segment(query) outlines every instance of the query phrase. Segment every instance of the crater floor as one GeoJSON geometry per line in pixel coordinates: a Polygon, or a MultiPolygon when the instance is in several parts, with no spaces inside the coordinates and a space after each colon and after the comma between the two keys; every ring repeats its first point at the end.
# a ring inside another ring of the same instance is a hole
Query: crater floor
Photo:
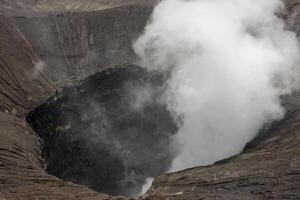
{"type": "Polygon", "coordinates": [[[177,131],[177,126],[165,105],[160,102],[159,98],[163,91],[164,78],[162,74],[151,73],[138,66],[128,65],[111,68],[96,74],[83,81],[79,86],[64,88],[62,92],[56,94],[45,103],[28,114],[27,120],[41,139],[42,155],[45,159],[48,173],[68,181],[84,185],[93,189],[113,195],[138,196],[146,179],[150,177],[155,177],[162,174],[168,170],[175,155],[172,149],[172,137],[177,131]]]}
{"type": "MultiPolygon", "coordinates": [[[[47,173],[40,149],[40,140],[24,119],[28,113],[43,103],[57,91],[61,91],[63,87],[77,85],[82,80],[110,66],[127,63],[135,63],[136,59],[131,47],[131,42],[142,32],[156,1],[132,1],[120,0],[118,5],[103,9],[82,9],[57,10],[48,5],[47,9],[39,9],[35,12],[31,12],[29,8],[38,8],[29,4],[43,1],[20,1],[0,1],[0,137],[0,199],[5,200],[43,199],[64,200],[69,199],[92,200],[102,200],[127,199],[123,197],[115,197],[96,192],[84,186],[65,181],[47,173]]],[[[176,173],[162,175],[156,178],[150,190],[141,199],[157,200],[164,199],[270,199],[300,199],[300,142],[299,131],[300,125],[299,96],[295,94],[284,101],[290,109],[286,118],[271,129],[272,134],[266,136],[261,140],[248,145],[244,153],[207,167],[199,167],[176,173]]],[[[300,15],[300,0],[285,0],[288,9],[282,14],[287,23],[287,28],[295,30],[299,36],[300,15]]],[[[92,5],[93,0],[88,0],[86,5],[92,5]]],[[[72,2],[76,2],[69,0],[62,3],[72,2]]]]}

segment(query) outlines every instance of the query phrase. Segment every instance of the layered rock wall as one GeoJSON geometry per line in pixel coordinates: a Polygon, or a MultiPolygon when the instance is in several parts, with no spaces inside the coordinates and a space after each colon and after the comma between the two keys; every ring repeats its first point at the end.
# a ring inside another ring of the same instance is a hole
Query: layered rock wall
{"type": "MultiPolygon", "coordinates": [[[[100,1],[83,1],[78,0],[50,1],[30,1],[0,1],[0,47],[0,199],[56,199],[118,199],[118,197],[110,197],[106,195],[97,193],[85,187],[66,182],[46,174],[39,148],[39,140],[24,120],[26,114],[35,107],[43,102],[57,90],[66,85],[76,84],[80,80],[108,66],[130,62],[135,63],[135,57],[131,48],[131,42],[143,29],[154,5],[157,1],[128,0],[100,1]]],[[[300,177],[300,145],[299,128],[300,124],[299,103],[299,96],[295,95],[286,100],[291,109],[286,119],[272,129],[272,134],[249,148],[242,154],[209,167],[200,167],[158,177],[149,191],[142,199],[270,199],[299,199],[300,177]]],[[[300,0],[285,0],[288,10],[284,15],[287,22],[287,28],[300,32],[300,0]]]]}

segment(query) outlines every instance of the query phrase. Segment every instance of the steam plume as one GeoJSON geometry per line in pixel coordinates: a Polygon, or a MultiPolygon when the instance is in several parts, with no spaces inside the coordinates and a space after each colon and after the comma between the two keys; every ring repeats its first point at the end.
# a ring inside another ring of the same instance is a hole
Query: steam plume
{"type": "Polygon", "coordinates": [[[183,116],[182,124],[176,136],[179,153],[172,165],[170,171],[175,171],[190,167],[211,164],[216,161],[240,153],[245,144],[255,137],[261,128],[265,125],[284,116],[284,110],[280,104],[280,96],[291,92],[298,87],[299,67],[299,46],[295,33],[285,30],[284,22],[274,14],[284,7],[280,0],[163,0],[154,10],[152,17],[143,34],[134,44],[134,48],[137,54],[141,59],[142,65],[150,70],[158,70],[170,74],[170,78],[167,83],[168,90],[164,96],[169,108],[176,112],[176,116],[183,116]]]}

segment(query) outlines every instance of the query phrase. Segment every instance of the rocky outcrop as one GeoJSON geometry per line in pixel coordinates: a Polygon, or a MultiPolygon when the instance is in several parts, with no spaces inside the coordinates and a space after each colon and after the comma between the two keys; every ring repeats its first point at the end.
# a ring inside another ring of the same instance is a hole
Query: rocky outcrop
{"type": "MultiPolygon", "coordinates": [[[[85,187],[63,181],[46,173],[40,151],[38,138],[25,121],[26,114],[34,108],[42,103],[63,86],[76,84],[79,80],[83,79],[108,66],[130,62],[135,63],[135,56],[130,46],[131,42],[142,30],[156,1],[128,0],[95,1],[91,0],[86,1],[78,0],[50,1],[43,0],[33,1],[34,0],[0,1],[0,157],[0,199],[4,200],[15,199],[91,199],[125,199],[120,197],[113,197],[95,192],[85,187]]],[[[268,134],[260,140],[248,145],[244,153],[211,166],[189,169],[181,172],[163,175],[157,178],[148,193],[139,199],[149,199],[153,200],[166,199],[300,199],[300,140],[299,133],[300,128],[299,95],[296,94],[285,101],[290,108],[286,118],[282,121],[273,125],[268,134]]],[[[286,0],[287,12],[284,16],[289,28],[300,32],[300,0],[286,0]]]]}

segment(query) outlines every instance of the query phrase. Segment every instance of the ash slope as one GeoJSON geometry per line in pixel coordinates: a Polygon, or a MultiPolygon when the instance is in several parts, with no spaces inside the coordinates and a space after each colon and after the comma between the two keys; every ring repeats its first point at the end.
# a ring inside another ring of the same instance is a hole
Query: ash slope
{"type": "MultiPolygon", "coordinates": [[[[124,0],[121,6],[108,9],[99,9],[91,11],[86,9],[82,12],[71,12],[59,14],[49,14],[44,11],[35,14],[29,18],[26,13],[13,7],[7,12],[5,1],[0,2],[1,11],[0,24],[0,130],[0,198],[5,199],[80,199],[84,200],[107,199],[125,199],[120,197],[113,197],[95,192],[85,187],[66,182],[49,175],[45,171],[39,148],[39,141],[24,119],[26,114],[35,107],[43,102],[58,89],[65,85],[71,85],[104,68],[105,66],[135,61],[130,41],[141,33],[151,12],[153,4],[145,3],[129,3],[124,0]],[[93,52],[104,56],[100,58],[93,57],[93,52]],[[76,63],[77,68],[70,67],[69,63],[76,63]],[[80,73],[80,69],[88,69],[85,74],[80,73]],[[44,61],[47,67],[43,68],[40,60],[44,61]],[[19,13],[16,18],[10,13],[19,13]],[[80,27],[76,26],[77,22],[83,23],[80,27]],[[96,15],[101,20],[95,20],[96,15]],[[72,40],[81,42],[75,44],[72,40]],[[77,34],[70,36],[70,32],[77,34]]],[[[299,199],[300,159],[300,139],[299,135],[300,113],[297,106],[300,98],[295,94],[287,102],[291,108],[291,113],[281,125],[272,129],[273,134],[253,146],[245,153],[216,165],[191,169],[176,173],[164,175],[156,179],[153,186],[142,199],[269,199],[299,199]]],[[[288,23],[288,27],[300,32],[300,0],[288,0],[287,2],[288,11],[284,16],[288,23]]],[[[29,1],[18,1],[22,3],[29,1]]]]}

